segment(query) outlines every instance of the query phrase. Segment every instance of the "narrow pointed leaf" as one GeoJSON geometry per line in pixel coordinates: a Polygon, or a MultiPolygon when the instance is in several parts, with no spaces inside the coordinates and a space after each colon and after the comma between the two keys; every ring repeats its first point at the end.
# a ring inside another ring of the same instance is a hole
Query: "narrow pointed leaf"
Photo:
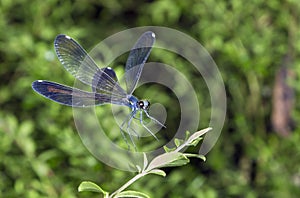
{"type": "Polygon", "coordinates": [[[94,183],[89,181],[84,181],[83,183],[82,181],[78,188],[78,190],[79,192],[88,191],[96,192],[104,194],[104,196],[108,195],[108,192],[104,191],[101,187],[94,183]]]}
{"type": "Polygon", "coordinates": [[[177,147],[178,147],[182,144],[182,140],[178,139],[179,138],[175,138],[174,141],[174,142],[176,146],[177,147]]]}
{"type": "Polygon", "coordinates": [[[155,169],[151,170],[148,174],[154,174],[159,175],[165,177],[166,175],[166,174],[163,170],[159,169],[155,169]]]}
{"type": "Polygon", "coordinates": [[[143,170],[145,170],[148,165],[148,161],[147,157],[145,153],[143,153],[144,157],[144,163],[143,170]]]}
{"type": "Polygon", "coordinates": [[[125,191],[121,192],[114,196],[116,198],[130,198],[128,197],[133,198],[150,198],[149,196],[143,193],[135,191],[127,190],[129,191],[125,191]]]}
{"type": "Polygon", "coordinates": [[[165,167],[178,166],[184,165],[188,163],[189,161],[190,160],[181,153],[177,152],[171,152],[169,153],[165,153],[158,156],[152,160],[149,164],[149,165],[146,170],[147,171],[161,167],[165,167]]]}
{"type": "Polygon", "coordinates": [[[139,173],[142,171],[141,167],[138,165],[136,165],[136,168],[139,173]]]}
{"type": "Polygon", "coordinates": [[[177,149],[175,148],[168,148],[166,145],[163,147],[166,153],[172,152],[173,151],[177,149]]]}
{"type": "Polygon", "coordinates": [[[187,146],[197,146],[197,145],[203,138],[202,137],[198,137],[198,138],[192,140],[191,142],[187,143],[187,146]]]}
{"type": "Polygon", "coordinates": [[[185,143],[187,141],[190,135],[190,132],[188,131],[186,131],[185,136],[185,143]]]}
{"type": "Polygon", "coordinates": [[[193,144],[195,143],[194,140],[198,141],[197,143],[201,140],[197,140],[197,139],[212,129],[211,127],[208,128],[204,129],[194,133],[189,137],[187,141],[187,145],[193,144]]]}
{"type": "Polygon", "coordinates": [[[188,153],[184,153],[185,156],[189,158],[193,157],[201,159],[204,161],[206,161],[206,157],[204,155],[194,154],[188,153]]]}

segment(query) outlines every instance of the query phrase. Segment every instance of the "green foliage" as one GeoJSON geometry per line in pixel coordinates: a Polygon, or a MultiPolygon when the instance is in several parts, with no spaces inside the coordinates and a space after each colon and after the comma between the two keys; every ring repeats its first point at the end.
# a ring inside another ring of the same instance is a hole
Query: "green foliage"
{"type": "MultiPolygon", "coordinates": [[[[299,195],[300,131],[297,124],[293,133],[288,137],[282,138],[275,134],[270,127],[271,97],[275,72],[281,64],[284,55],[289,54],[293,57],[290,65],[298,77],[300,69],[300,38],[299,23],[300,3],[295,0],[248,1],[244,0],[223,1],[211,0],[202,1],[158,0],[145,2],[129,0],[123,1],[69,1],[47,0],[43,1],[9,0],[1,0],[0,5],[0,168],[0,197],[93,197],[94,193],[77,194],[76,187],[83,179],[102,184],[104,189],[116,189],[129,178],[126,173],[112,169],[98,162],[84,147],[76,131],[72,117],[72,109],[51,102],[35,94],[30,87],[33,80],[46,79],[66,84],[72,85],[74,79],[64,70],[54,54],[53,40],[57,34],[62,33],[70,35],[80,42],[86,49],[91,49],[95,44],[112,34],[131,27],[150,25],[166,26],[177,29],[190,35],[201,43],[211,54],[221,71],[226,87],[228,99],[228,112],[227,122],[216,145],[208,155],[206,163],[202,164],[192,158],[188,165],[179,168],[167,170],[168,176],[166,180],[150,175],[133,184],[132,188],[140,190],[154,197],[229,197],[298,197],[299,195]]],[[[150,58],[168,63],[184,73],[196,89],[201,91],[197,95],[201,109],[200,127],[208,126],[210,116],[210,100],[205,83],[200,75],[187,66],[187,61],[171,53],[154,50],[150,58]]],[[[176,101],[172,101],[162,92],[151,91],[151,87],[145,91],[137,90],[137,94],[151,98],[159,98],[163,104],[169,104],[168,131],[164,136],[170,140],[173,136],[180,118],[176,101]]],[[[111,120],[103,116],[106,110],[98,110],[103,123],[107,123],[107,131],[112,131],[111,120]]],[[[299,103],[296,103],[293,115],[296,124],[300,122],[299,103]]],[[[299,78],[291,82],[296,91],[295,102],[299,97],[299,78]]],[[[190,148],[189,153],[195,153],[196,149],[190,148]]],[[[177,139],[175,145],[178,146],[182,143],[177,139]]],[[[123,72],[121,67],[116,70],[123,72]]]]}
{"type": "Polygon", "coordinates": [[[136,175],[117,190],[109,195],[109,193],[105,191],[98,185],[92,182],[85,181],[80,184],[78,188],[78,192],[88,191],[97,192],[103,194],[104,198],[125,197],[131,197],[144,198],[149,196],[141,192],[135,191],[123,191],[128,187],[139,179],[149,174],[154,174],[159,175],[165,177],[166,173],[162,170],[160,168],[177,166],[181,166],[189,163],[188,157],[197,157],[201,159],[205,159],[204,155],[195,154],[191,154],[180,152],[183,148],[190,146],[196,146],[195,142],[199,142],[202,138],[200,137],[212,129],[208,128],[202,130],[195,133],[189,137],[187,132],[186,140],[181,140],[182,143],[176,145],[175,149],[169,152],[167,150],[166,153],[161,154],[156,157],[149,163],[145,153],[143,153],[144,157],[144,167],[140,170],[138,174],[136,175]]]}

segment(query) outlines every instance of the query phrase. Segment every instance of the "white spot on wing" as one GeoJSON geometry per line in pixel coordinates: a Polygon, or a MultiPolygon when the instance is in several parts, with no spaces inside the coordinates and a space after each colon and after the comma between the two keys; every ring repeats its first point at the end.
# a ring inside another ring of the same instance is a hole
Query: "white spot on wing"
{"type": "Polygon", "coordinates": [[[68,39],[70,39],[72,38],[66,35],[64,36],[68,39]]]}
{"type": "Polygon", "coordinates": [[[44,81],[42,80],[38,80],[39,83],[40,81],[40,83],[44,81]]]}
{"type": "Polygon", "coordinates": [[[151,36],[154,38],[155,38],[155,33],[152,32],[151,36]]]}

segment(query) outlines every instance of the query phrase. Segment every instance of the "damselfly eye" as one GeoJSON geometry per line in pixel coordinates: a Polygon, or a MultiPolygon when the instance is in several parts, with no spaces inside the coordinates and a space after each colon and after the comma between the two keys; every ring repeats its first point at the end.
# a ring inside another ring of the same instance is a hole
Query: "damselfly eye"
{"type": "Polygon", "coordinates": [[[138,104],[140,108],[144,108],[144,102],[143,101],[139,101],[138,104]]]}
{"type": "Polygon", "coordinates": [[[142,100],[138,102],[139,108],[144,110],[148,110],[150,106],[150,102],[147,100],[142,100]]]}

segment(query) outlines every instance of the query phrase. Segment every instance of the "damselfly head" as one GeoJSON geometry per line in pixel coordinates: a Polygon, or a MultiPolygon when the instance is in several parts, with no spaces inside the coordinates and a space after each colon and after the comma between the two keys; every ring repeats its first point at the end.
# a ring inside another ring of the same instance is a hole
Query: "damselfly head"
{"type": "Polygon", "coordinates": [[[150,106],[150,102],[147,100],[140,100],[138,103],[139,108],[145,110],[149,110],[150,106]]]}

